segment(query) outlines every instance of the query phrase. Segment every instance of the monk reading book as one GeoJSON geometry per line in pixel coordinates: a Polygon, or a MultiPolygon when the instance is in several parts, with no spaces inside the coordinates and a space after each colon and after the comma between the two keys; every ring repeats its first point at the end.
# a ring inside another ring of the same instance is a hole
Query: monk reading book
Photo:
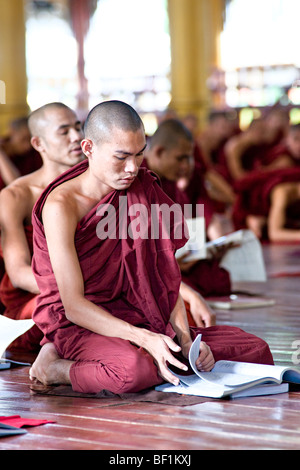
{"type": "MultiPolygon", "coordinates": [[[[1,247],[5,264],[5,272],[0,285],[0,298],[5,308],[4,315],[12,319],[26,319],[31,318],[36,302],[36,297],[39,292],[31,267],[32,251],[32,228],[31,219],[33,206],[47,185],[58,175],[83,159],[80,143],[82,136],[81,124],[73,111],[62,103],[50,103],[32,112],[29,118],[29,125],[32,137],[31,141],[33,146],[40,154],[43,161],[41,168],[25,176],[18,178],[1,191],[0,201],[1,247]]],[[[39,343],[41,339],[41,332],[34,328],[14,342],[13,347],[27,351],[39,349],[39,343]]]]}
{"type": "Polygon", "coordinates": [[[161,189],[157,177],[146,169],[140,169],[146,144],[144,129],[138,114],[127,104],[116,101],[108,101],[98,105],[90,112],[85,124],[85,137],[81,144],[87,159],[52,182],[38,200],[33,211],[34,239],[33,268],[40,292],[33,318],[44,334],[41,350],[30,371],[31,380],[47,384],[71,384],[74,391],[96,393],[104,389],[114,393],[139,391],[166,381],[177,384],[178,380],[170,370],[170,366],[182,371],[187,369],[187,358],[194,334],[201,332],[203,340],[196,363],[200,370],[211,370],[217,358],[272,363],[272,356],[266,343],[257,337],[235,328],[223,327],[195,328],[193,333],[188,326],[185,309],[179,292],[181,276],[174,254],[176,250],[186,242],[182,212],[174,210],[173,222],[167,223],[162,214],[155,220],[156,209],[161,206],[174,209],[173,203],[161,189]]]}

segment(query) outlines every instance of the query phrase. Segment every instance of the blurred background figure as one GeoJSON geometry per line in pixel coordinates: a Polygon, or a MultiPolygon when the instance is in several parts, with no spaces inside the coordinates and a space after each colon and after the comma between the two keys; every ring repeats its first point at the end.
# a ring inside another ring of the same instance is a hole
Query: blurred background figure
{"type": "Polygon", "coordinates": [[[12,121],[9,126],[9,130],[7,135],[0,138],[0,189],[1,189],[18,177],[32,172],[41,167],[42,163],[40,155],[31,145],[31,135],[28,126],[28,117],[23,117],[12,121]]]}

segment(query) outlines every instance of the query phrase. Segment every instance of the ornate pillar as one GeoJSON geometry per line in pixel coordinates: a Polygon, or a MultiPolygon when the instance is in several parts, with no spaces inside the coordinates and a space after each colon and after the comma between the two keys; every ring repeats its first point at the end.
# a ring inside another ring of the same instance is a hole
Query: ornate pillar
{"type": "Polygon", "coordinates": [[[26,60],[25,53],[25,25],[24,4],[23,0],[16,0],[10,1],[4,0],[0,0],[0,94],[0,135],[3,135],[6,131],[8,123],[15,118],[23,116],[28,114],[27,95],[26,60]]]}
{"type": "Polygon", "coordinates": [[[220,34],[222,30],[225,0],[168,0],[169,22],[170,26],[172,63],[171,70],[172,98],[171,107],[177,111],[180,116],[193,112],[198,118],[201,126],[205,120],[208,112],[212,105],[212,98],[206,82],[214,69],[220,65],[220,34]]]}

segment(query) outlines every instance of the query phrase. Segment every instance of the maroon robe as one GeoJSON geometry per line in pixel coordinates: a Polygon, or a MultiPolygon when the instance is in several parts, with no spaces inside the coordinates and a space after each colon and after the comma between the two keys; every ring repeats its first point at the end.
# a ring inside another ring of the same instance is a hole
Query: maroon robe
{"type": "Polygon", "coordinates": [[[246,227],[246,219],[248,215],[253,215],[267,217],[270,209],[270,196],[271,192],[276,185],[287,182],[300,182],[300,167],[288,167],[264,172],[258,171],[251,172],[250,174],[235,183],[236,199],[233,209],[232,217],[236,230],[238,230],[246,227]]]}
{"type": "MultiPolygon", "coordinates": [[[[0,143],[0,147],[8,156],[12,162],[19,171],[21,176],[23,176],[33,172],[40,168],[42,165],[42,159],[39,153],[33,147],[29,151],[22,154],[10,154],[8,151],[9,137],[1,140],[0,143]]],[[[6,186],[0,174],[0,190],[6,186]]]]}
{"type": "MultiPolygon", "coordinates": [[[[112,191],[79,222],[75,235],[75,244],[84,279],[86,298],[105,309],[113,315],[139,327],[168,335],[174,338],[175,334],[169,322],[170,315],[177,301],[181,279],[179,269],[174,256],[174,251],[186,242],[186,237],[175,237],[184,226],[182,212],[171,227],[169,237],[134,239],[128,237],[99,239],[96,234],[98,224],[104,218],[96,210],[103,204],[111,203],[119,217],[121,213],[120,196],[127,196],[128,208],[132,208],[135,203],[143,204],[150,214],[152,204],[166,204],[170,207],[173,203],[160,187],[155,176],[147,170],[142,168],[133,184],[127,191],[112,191]]],[[[144,350],[124,340],[99,335],[73,324],[66,318],[49,258],[41,217],[43,206],[49,192],[59,184],[84,172],[89,164],[86,160],[71,169],[51,183],[37,202],[33,211],[34,243],[33,269],[41,292],[39,296],[33,318],[45,335],[43,343],[49,341],[53,342],[60,356],[73,361],[70,371],[70,376],[73,389],[82,392],[98,392],[104,388],[115,393],[140,390],[162,382],[152,357],[144,350]]],[[[213,327],[207,331],[209,338],[216,339],[214,348],[217,357],[222,356],[222,341],[224,341],[225,355],[236,359],[272,363],[272,356],[266,343],[252,335],[247,334],[238,329],[213,327]]],[[[133,218],[126,213],[125,219],[117,217],[118,224],[132,222],[133,218]]],[[[193,335],[200,331],[205,329],[195,329],[193,335]]]]}

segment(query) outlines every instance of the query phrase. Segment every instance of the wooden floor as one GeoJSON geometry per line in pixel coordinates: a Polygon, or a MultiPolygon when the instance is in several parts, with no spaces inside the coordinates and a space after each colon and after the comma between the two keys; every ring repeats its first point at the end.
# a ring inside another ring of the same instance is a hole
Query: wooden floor
{"type": "MultiPolygon", "coordinates": [[[[29,390],[28,367],[22,367],[0,372],[0,415],[20,415],[25,418],[53,419],[55,423],[29,428],[27,434],[0,439],[0,449],[13,450],[121,450],[171,450],[181,451],[207,449],[290,449],[300,449],[300,390],[279,395],[231,400],[212,400],[192,406],[180,406],[124,400],[117,398],[83,398],[31,395],[29,390]]],[[[293,365],[293,358],[297,357],[296,341],[300,341],[300,276],[277,276],[281,273],[300,271],[300,245],[265,245],[264,252],[269,278],[266,284],[243,285],[253,291],[263,293],[276,299],[276,305],[272,307],[233,312],[219,311],[217,315],[218,323],[238,326],[267,340],[271,348],[276,363],[293,365]]]]}

